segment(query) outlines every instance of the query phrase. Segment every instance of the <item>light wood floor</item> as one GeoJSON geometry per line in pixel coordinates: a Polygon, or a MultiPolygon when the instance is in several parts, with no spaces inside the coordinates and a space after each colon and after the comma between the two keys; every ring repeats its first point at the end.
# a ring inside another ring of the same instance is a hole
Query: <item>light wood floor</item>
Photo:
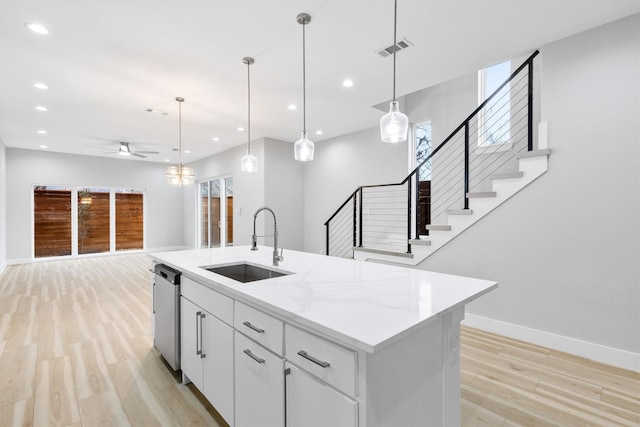
{"type": "MultiPolygon", "coordinates": [[[[183,386],[154,349],[151,334],[151,263],[146,255],[136,254],[38,263],[8,267],[0,278],[0,426],[43,425],[118,425],[150,426],[225,425],[214,410],[191,386],[183,386]]],[[[462,328],[462,402],[463,425],[511,426],[640,425],[640,373],[617,369],[580,358],[468,328],[462,328]]]]}

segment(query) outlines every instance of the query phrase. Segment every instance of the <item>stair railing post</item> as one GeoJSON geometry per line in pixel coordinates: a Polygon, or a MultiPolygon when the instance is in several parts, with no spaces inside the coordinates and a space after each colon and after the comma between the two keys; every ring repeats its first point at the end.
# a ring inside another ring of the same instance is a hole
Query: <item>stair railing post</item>
{"type": "Polygon", "coordinates": [[[530,58],[528,64],[528,127],[528,151],[533,151],[533,58],[530,58]]]}
{"type": "Polygon", "coordinates": [[[329,222],[328,222],[324,225],[326,225],[326,255],[329,256],[329,222]]]}
{"type": "Polygon", "coordinates": [[[415,207],[416,211],[415,220],[415,239],[419,239],[420,238],[419,227],[419,211],[420,207],[419,202],[419,195],[420,187],[419,172],[418,172],[414,174],[416,184],[414,193],[415,195],[415,207]]]}
{"type": "Polygon", "coordinates": [[[411,204],[412,196],[412,178],[407,181],[408,190],[407,197],[407,216],[408,214],[407,221],[407,253],[411,255],[411,242],[410,244],[411,236],[411,226],[412,220],[411,222],[412,214],[411,216],[412,202],[411,204]]]}
{"type": "Polygon", "coordinates": [[[353,247],[356,247],[357,243],[356,228],[357,230],[357,209],[356,204],[357,202],[356,195],[354,192],[353,197],[353,247]]]}
{"type": "Polygon", "coordinates": [[[469,186],[469,121],[466,121],[464,127],[464,141],[465,145],[464,156],[464,209],[469,209],[469,202],[468,198],[469,186]]]}
{"type": "Polygon", "coordinates": [[[362,247],[363,243],[363,191],[362,186],[359,190],[359,229],[358,227],[359,233],[359,247],[362,247]]]}

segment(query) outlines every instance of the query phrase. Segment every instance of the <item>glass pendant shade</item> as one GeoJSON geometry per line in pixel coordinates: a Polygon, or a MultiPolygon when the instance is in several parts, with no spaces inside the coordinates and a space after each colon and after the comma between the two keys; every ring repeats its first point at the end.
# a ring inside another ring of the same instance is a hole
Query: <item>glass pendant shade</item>
{"type": "Polygon", "coordinates": [[[308,134],[306,131],[302,131],[301,138],[295,142],[294,147],[294,152],[295,160],[300,161],[312,161],[314,156],[314,143],[308,139],[308,134]]]}
{"type": "Polygon", "coordinates": [[[192,168],[179,165],[177,166],[168,166],[166,174],[168,183],[173,185],[177,185],[179,186],[193,184],[195,180],[194,172],[192,168]]]}
{"type": "Polygon", "coordinates": [[[252,148],[248,148],[246,156],[245,154],[241,159],[241,168],[242,172],[250,172],[248,173],[256,172],[258,167],[258,162],[257,157],[252,154],[252,148]]]}
{"type": "Polygon", "coordinates": [[[169,184],[179,186],[193,184],[195,180],[195,175],[192,168],[183,166],[182,160],[181,115],[181,105],[184,100],[182,97],[176,97],[176,100],[179,104],[179,150],[178,148],[179,156],[179,162],[177,166],[168,166],[167,169],[166,176],[169,184]]]}
{"type": "Polygon", "coordinates": [[[382,117],[380,121],[381,142],[394,143],[405,141],[407,139],[408,127],[408,117],[399,111],[398,101],[392,101],[390,104],[390,111],[382,117]]]}

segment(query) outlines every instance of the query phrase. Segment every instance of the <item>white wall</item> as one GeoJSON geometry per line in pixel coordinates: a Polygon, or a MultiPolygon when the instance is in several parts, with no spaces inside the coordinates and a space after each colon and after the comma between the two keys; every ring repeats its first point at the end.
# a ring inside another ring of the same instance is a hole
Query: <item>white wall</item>
{"type": "Polygon", "coordinates": [[[7,257],[6,253],[7,233],[7,209],[6,194],[7,188],[6,167],[6,149],[2,140],[0,138],[0,275],[5,268],[7,257]]]}
{"type": "Polygon", "coordinates": [[[477,73],[473,73],[405,96],[406,113],[411,123],[417,123],[430,120],[432,128],[432,141],[434,148],[442,142],[465,119],[471,114],[478,105],[478,86],[477,73]]]}
{"type": "Polygon", "coordinates": [[[12,181],[7,186],[7,262],[23,262],[32,259],[33,254],[32,241],[32,188],[33,184],[54,185],[142,188],[146,191],[147,222],[146,227],[146,247],[149,251],[183,247],[182,221],[182,196],[180,188],[169,185],[166,181],[165,172],[166,165],[153,163],[46,152],[42,151],[6,148],[6,170],[12,181]]]}
{"type": "Polygon", "coordinates": [[[324,223],[358,186],[366,185],[394,183],[402,181],[408,173],[408,164],[407,143],[389,144],[380,142],[378,127],[316,143],[313,163],[305,164],[304,175],[304,216],[305,236],[304,243],[305,251],[315,253],[325,254],[325,230],[324,223]]]}
{"type": "MultiPolygon", "coordinates": [[[[279,246],[294,250],[304,250],[304,244],[304,164],[295,160],[293,145],[294,144],[266,138],[265,143],[265,204],[273,209],[277,217],[279,246]]],[[[271,234],[271,228],[267,228],[267,233],[271,234]]]]}
{"type": "Polygon", "coordinates": [[[546,174],[425,261],[419,268],[496,280],[501,284],[498,289],[471,304],[467,310],[471,314],[600,346],[638,354],[640,350],[640,179],[639,127],[640,107],[640,14],[545,46],[541,50],[543,67],[542,86],[542,120],[549,122],[549,146],[553,151],[546,174]]]}

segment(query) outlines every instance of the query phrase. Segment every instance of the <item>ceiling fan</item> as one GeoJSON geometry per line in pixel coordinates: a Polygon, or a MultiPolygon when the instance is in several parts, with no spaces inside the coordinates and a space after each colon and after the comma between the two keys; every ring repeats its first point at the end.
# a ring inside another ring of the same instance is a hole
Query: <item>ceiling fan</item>
{"type": "Polygon", "coordinates": [[[119,142],[119,148],[115,151],[108,151],[104,153],[111,154],[118,154],[122,156],[134,156],[142,158],[148,157],[142,154],[160,154],[156,151],[145,151],[133,150],[129,142],[119,142]]]}

